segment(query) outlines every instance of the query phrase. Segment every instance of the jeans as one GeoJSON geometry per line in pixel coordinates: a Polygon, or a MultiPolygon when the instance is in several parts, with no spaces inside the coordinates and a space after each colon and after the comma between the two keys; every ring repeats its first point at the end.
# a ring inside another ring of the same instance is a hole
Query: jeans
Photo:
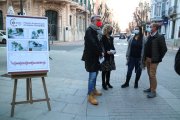
{"type": "Polygon", "coordinates": [[[132,72],[135,66],[135,70],[136,76],[139,76],[140,78],[142,70],[140,66],[140,58],[136,58],[130,57],[128,63],[128,67],[127,76],[131,77],[132,73],[132,72]]]}
{"type": "Polygon", "coordinates": [[[95,89],[97,76],[98,74],[98,72],[89,72],[88,86],[88,95],[94,91],[95,89]]]}

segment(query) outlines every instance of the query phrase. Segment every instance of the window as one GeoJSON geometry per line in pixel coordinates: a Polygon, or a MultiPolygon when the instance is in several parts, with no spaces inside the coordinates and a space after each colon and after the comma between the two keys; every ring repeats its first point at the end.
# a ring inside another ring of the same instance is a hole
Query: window
{"type": "Polygon", "coordinates": [[[0,9],[0,30],[3,30],[3,13],[0,9]]]}
{"type": "Polygon", "coordinates": [[[57,40],[57,22],[58,18],[56,17],[58,17],[58,13],[55,11],[51,10],[47,10],[46,13],[46,17],[48,17],[48,33],[51,37],[51,38],[55,40],[56,38],[57,40]]]}
{"type": "Polygon", "coordinates": [[[160,1],[159,3],[156,3],[155,8],[155,16],[157,17],[161,17],[161,13],[162,9],[160,1]]]}
{"type": "Polygon", "coordinates": [[[78,29],[78,25],[79,21],[78,16],[76,16],[76,26],[78,29]]]}
{"type": "Polygon", "coordinates": [[[82,31],[82,18],[80,16],[79,21],[79,30],[82,31]]]}
{"type": "Polygon", "coordinates": [[[72,16],[70,14],[69,23],[71,27],[72,25],[72,16]]]}
{"type": "Polygon", "coordinates": [[[179,25],[178,37],[179,39],[180,37],[180,27],[179,25]]]}
{"type": "Polygon", "coordinates": [[[84,18],[83,21],[83,30],[84,32],[86,28],[85,23],[86,25],[85,21],[86,22],[84,18]]]}

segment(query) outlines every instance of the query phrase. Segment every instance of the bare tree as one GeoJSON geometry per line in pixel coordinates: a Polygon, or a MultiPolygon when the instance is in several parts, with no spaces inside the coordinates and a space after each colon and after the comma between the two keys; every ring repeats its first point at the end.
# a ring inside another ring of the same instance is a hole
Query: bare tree
{"type": "Polygon", "coordinates": [[[148,21],[148,14],[149,16],[150,8],[149,3],[145,1],[146,2],[139,2],[138,8],[137,6],[134,13],[133,12],[134,18],[135,22],[136,20],[136,25],[141,26],[145,29],[145,26],[148,21]]]}

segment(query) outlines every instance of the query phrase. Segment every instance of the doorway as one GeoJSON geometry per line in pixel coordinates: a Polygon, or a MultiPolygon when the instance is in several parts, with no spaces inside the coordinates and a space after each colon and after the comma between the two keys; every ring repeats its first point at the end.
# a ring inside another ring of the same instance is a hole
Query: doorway
{"type": "Polygon", "coordinates": [[[47,10],[45,14],[46,17],[48,17],[48,30],[49,40],[57,40],[57,19],[58,13],[55,11],[51,10],[47,10]]]}

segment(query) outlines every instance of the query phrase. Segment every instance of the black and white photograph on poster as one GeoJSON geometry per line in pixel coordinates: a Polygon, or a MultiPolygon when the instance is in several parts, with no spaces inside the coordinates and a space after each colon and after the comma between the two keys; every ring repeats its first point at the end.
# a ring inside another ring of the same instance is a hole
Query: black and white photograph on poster
{"type": "Polygon", "coordinates": [[[29,47],[27,41],[19,41],[15,40],[17,41],[9,41],[8,46],[8,51],[28,51],[29,49],[29,47]]]}
{"type": "Polygon", "coordinates": [[[29,41],[28,45],[29,43],[29,51],[47,51],[48,50],[47,46],[48,48],[47,43],[46,41],[29,41]]]}
{"type": "Polygon", "coordinates": [[[44,29],[31,29],[30,31],[31,39],[45,39],[45,33],[44,29]]]}
{"type": "Polygon", "coordinates": [[[28,35],[27,32],[27,28],[26,30],[23,28],[8,28],[8,38],[11,39],[22,39],[29,36],[26,35],[28,35]]]}

